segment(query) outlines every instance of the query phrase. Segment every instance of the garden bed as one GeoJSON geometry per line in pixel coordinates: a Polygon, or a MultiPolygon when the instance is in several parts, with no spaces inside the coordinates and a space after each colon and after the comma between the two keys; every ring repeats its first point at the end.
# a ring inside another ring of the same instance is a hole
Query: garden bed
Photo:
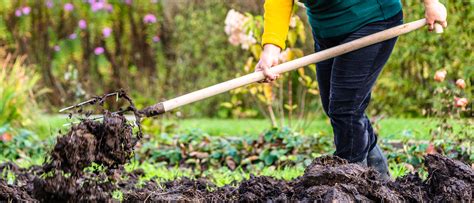
{"type": "Polygon", "coordinates": [[[144,174],[144,170],[125,171],[123,165],[130,160],[136,139],[133,135],[131,127],[123,116],[106,114],[102,122],[86,120],[74,126],[67,134],[58,138],[57,142],[44,166],[34,166],[27,169],[22,169],[11,163],[6,163],[0,166],[0,174],[9,169],[16,177],[14,184],[7,184],[6,180],[0,179],[0,201],[59,201],[63,202],[92,201],[109,201],[117,194],[121,194],[122,200],[131,202],[142,201],[168,201],[172,200],[207,201],[227,200],[232,201],[244,201],[287,200],[310,201],[318,200],[329,201],[335,200],[342,201],[414,201],[472,201],[474,181],[474,171],[470,166],[437,154],[425,156],[425,164],[429,174],[427,179],[423,180],[416,174],[410,174],[394,181],[378,181],[376,171],[354,164],[333,156],[327,156],[316,158],[301,177],[289,181],[279,180],[264,176],[253,176],[234,186],[217,187],[206,179],[190,179],[186,178],[160,183],[153,181],[139,181],[144,174]]]}

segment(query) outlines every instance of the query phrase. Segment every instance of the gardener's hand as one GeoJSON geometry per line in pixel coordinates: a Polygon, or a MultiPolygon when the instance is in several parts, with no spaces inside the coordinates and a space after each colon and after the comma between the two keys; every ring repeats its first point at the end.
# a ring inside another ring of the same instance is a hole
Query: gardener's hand
{"type": "Polygon", "coordinates": [[[437,0],[424,0],[425,8],[425,17],[429,26],[430,31],[434,30],[434,24],[437,23],[441,24],[445,29],[447,26],[447,11],[444,5],[437,0]]]}
{"type": "Polygon", "coordinates": [[[266,78],[260,82],[264,83],[268,83],[273,81],[277,79],[279,76],[279,74],[275,74],[268,70],[273,66],[278,65],[279,61],[279,55],[281,50],[278,46],[271,44],[266,44],[265,43],[263,52],[261,54],[260,59],[255,68],[255,72],[260,71],[262,71],[266,78]]]}

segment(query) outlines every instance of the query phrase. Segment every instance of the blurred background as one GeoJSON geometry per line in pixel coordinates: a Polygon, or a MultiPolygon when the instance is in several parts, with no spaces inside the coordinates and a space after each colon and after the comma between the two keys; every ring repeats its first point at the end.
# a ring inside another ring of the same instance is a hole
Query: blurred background
{"type": "MultiPolygon", "coordinates": [[[[69,119],[57,113],[60,108],[78,103],[91,97],[122,89],[126,90],[140,108],[252,72],[261,52],[260,44],[263,25],[263,0],[9,0],[0,0],[0,131],[4,160],[27,160],[34,163],[42,162],[27,157],[44,155],[45,150],[34,143],[52,143],[60,130],[67,130],[69,119]]],[[[202,165],[194,159],[206,159],[208,164],[225,165],[234,168],[239,165],[258,162],[263,165],[282,164],[315,156],[332,151],[332,131],[321,107],[315,76],[316,66],[312,65],[287,74],[273,84],[254,84],[180,108],[157,119],[144,120],[144,128],[150,140],[137,155],[144,159],[165,160],[172,164],[181,164],[190,159],[189,164],[202,165]],[[257,153],[241,154],[245,146],[221,140],[219,147],[202,149],[207,155],[200,154],[189,155],[172,137],[180,137],[178,142],[198,145],[214,137],[231,136],[230,140],[254,139],[251,143],[264,136],[267,143],[277,142],[280,148],[270,145],[257,153]],[[299,152],[293,151],[302,143],[308,144],[299,152]],[[222,154],[212,158],[208,156],[219,149],[222,154]],[[302,135],[292,141],[281,141],[295,137],[289,135],[302,135]],[[155,150],[166,148],[168,155],[155,150]],[[303,134],[312,142],[304,142],[303,134]]],[[[391,57],[376,85],[368,112],[381,136],[385,141],[408,147],[398,147],[399,152],[412,151],[411,155],[393,154],[393,163],[408,162],[415,165],[420,162],[420,155],[428,151],[442,153],[457,152],[451,155],[472,162],[473,113],[472,104],[474,65],[473,39],[474,25],[473,1],[444,1],[449,13],[449,27],[440,35],[421,30],[401,36],[391,57]]],[[[281,63],[313,52],[313,43],[304,8],[295,5],[287,41],[288,47],[280,56],[281,63]]],[[[405,23],[424,17],[423,4],[415,0],[403,0],[405,23]]]]}
{"type": "MultiPolygon", "coordinates": [[[[61,107],[74,104],[87,98],[124,88],[141,106],[148,105],[236,77],[247,72],[244,68],[251,51],[231,44],[225,31],[225,18],[230,9],[256,16],[263,13],[263,1],[231,1],[199,0],[183,1],[149,0],[131,1],[125,0],[88,2],[83,0],[72,1],[46,0],[33,1],[21,0],[4,0],[1,5],[0,38],[2,60],[9,56],[10,63],[21,58],[21,65],[28,66],[28,70],[39,78],[35,85],[35,95],[42,110],[55,113],[61,107]]],[[[432,92],[435,87],[433,77],[435,70],[446,69],[450,80],[464,78],[470,89],[474,62],[472,39],[473,27],[471,23],[474,14],[468,10],[473,7],[470,1],[447,1],[450,27],[440,36],[420,30],[400,38],[395,51],[378,82],[370,108],[370,113],[402,117],[417,117],[426,115],[435,104],[432,92]]],[[[224,94],[180,109],[184,117],[257,118],[264,117],[248,94],[238,98],[240,111],[229,109],[221,103],[232,99],[233,94],[224,94]]],[[[313,43],[304,10],[300,8],[298,14],[303,22],[304,36],[298,39],[293,47],[300,48],[305,55],[313,52],[313,43]]],[[[423,6],[417,1],[403,0],[405,21],[409,22],[423,17],[423,6]]],[[[306,112],[321,114],[319,99],[316,92],[307,96],[306,112]]],[[[298,73],[291,73],[294,103],[301,103],[300,90],[307,88],[299,82],[298,73]]],[[[315,73],[308,72],[308,76],[314,79],[315,73]]],[[[473,93],[468,89],[467,94],[473,93]]]]}

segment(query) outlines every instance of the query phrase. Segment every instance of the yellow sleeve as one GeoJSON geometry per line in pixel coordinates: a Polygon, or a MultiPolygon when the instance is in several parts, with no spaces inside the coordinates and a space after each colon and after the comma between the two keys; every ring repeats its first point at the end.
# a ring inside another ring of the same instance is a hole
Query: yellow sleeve
{"type": "Polygon", "coordinates": [[[262,46],[266,44],[273,44],[279,46],[283,50],[285,47],[285,42],[287,37],[292,8],[293,6],[293,0],[266,0],[264,6],[264,32],[262,38],[262,46]]]}

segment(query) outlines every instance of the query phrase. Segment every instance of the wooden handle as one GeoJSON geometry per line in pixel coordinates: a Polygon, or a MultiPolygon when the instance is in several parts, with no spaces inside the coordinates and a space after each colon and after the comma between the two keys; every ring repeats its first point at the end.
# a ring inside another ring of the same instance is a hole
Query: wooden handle
{"type": "MultiPolygon", "coordinates": [[[[416,21],[397,26],[353,41],[305,56],[273,67],[269,69],[271,72],[280,74],[331,58],[374,44],[393,38],[418,29],[426,25],[426,19],[421,19],[416,21]]],[[[184,105],[210,97],[224,92],[256,82],[263,80],[264,76],[262,72],[255,72],[234,79],[211,86],[203,89],[180,96],[176,98],[161,102],[146,108],[141,111],[147,117],[158,115],[184,105]]]]}

